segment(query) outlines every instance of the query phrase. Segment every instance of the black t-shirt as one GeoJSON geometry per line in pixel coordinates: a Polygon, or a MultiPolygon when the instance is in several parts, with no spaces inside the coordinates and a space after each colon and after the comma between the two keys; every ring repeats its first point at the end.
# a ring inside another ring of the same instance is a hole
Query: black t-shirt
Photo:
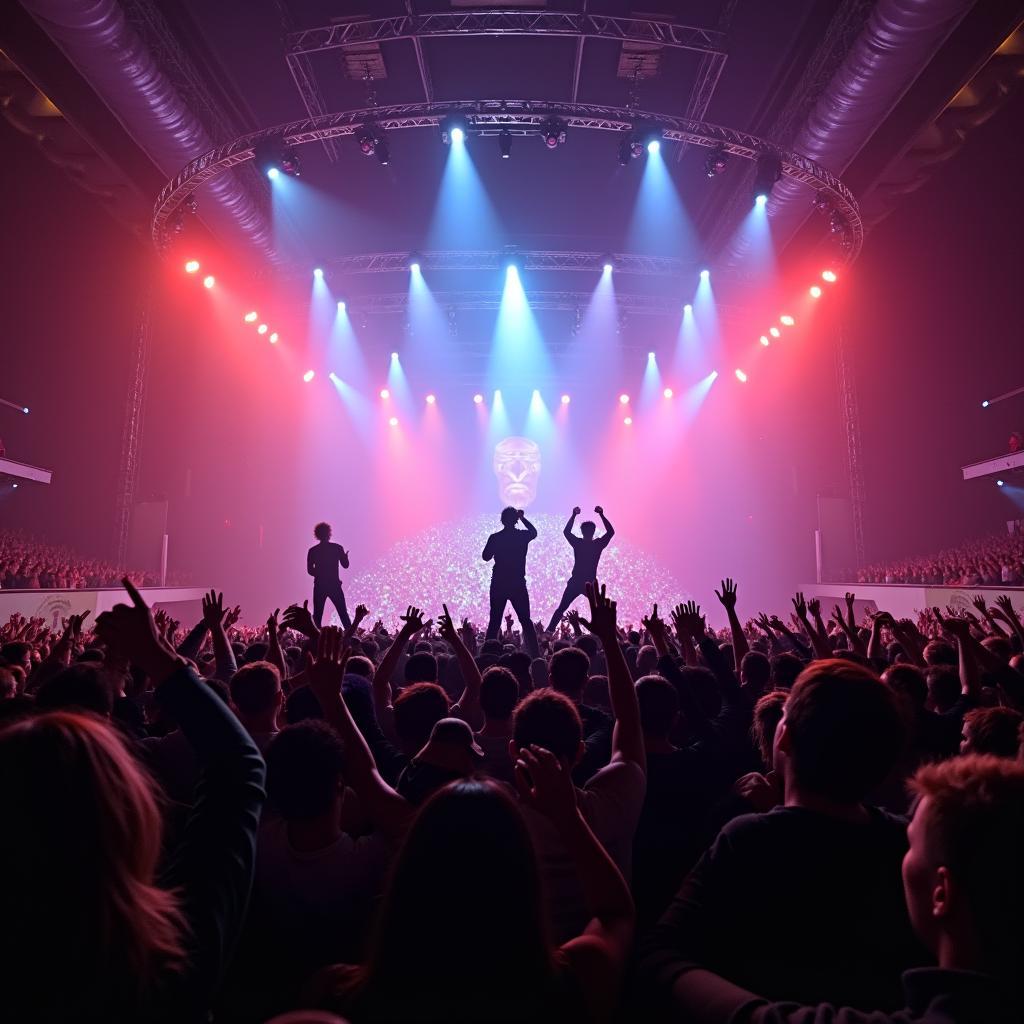
{"type": "Polygon", "coordinates": [[[525,578],[528,545],[536,535],[535,531],[513,529],[500,531],[490,535],[485,550],[485,554],[493,556],[493,564],[492,575],[494,579],[505,581],[517,581],[525,578]]]}
{"type": "Polygon", "coordinates": [[[319,582],[337,582],[340,576],[339,569],[344,566],[345,558],[341,545],[331,542],[321,542],[311,548],[308,553],[307,561],[309,572],[319,582]]]}
{"type": "Polygon", "coordinates": [[[912,932],[904,901],[901,866],[907,847],[905,820],[871,807],[867,823],[852,823],[798,807],[781,807],[764,814],[745,815],[727,824],[684,881],[678,893],[646,942],[646,964],[667,987],[684,968],[702,966],[768,999],[811,1004],[828,1001],[861,1009],[895,1010],[902,1006],[901,971],[927,963],[929,958],[912,932]]]}
{"type": "Polygon", "coordinates": [[[610,537],[606,534],[599,538],[588,539],[571,535],[568,539],[574,551],[574,563],[572,574],[573,579],[587,581],[594,581],[597,577],[598,564],[602,553],[610,541],[610,537]]]}

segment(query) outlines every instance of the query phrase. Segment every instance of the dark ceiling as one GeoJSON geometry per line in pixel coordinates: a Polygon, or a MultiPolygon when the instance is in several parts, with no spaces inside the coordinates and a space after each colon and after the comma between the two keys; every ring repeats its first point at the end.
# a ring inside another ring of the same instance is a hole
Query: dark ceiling
{"type": "MultiPolygon", "coordinates": [[[[127,30],[137,36],[217,145],[244,133],[308,115],[284,56],[288,33],[358,18],[480,9],[566,10],[661,21],[721,32],[727,59],[707,106],[705,120],[756,133],[784,147],[799,141],[813,107],[834,87],[833,78],[879,4],[865,0],[695,0],[685,3],[666,0],[591,0],[587,3],[506,2],[502,5],[389,0],[121,0],[127,30]]],[[[473,36],[422,40],[423,77],[412,40],[312,53],[307,61],[322,108],[330,111],[423,100],[427,88],[433,100],[530,99],[566,102],[572,98],[578,44],[574,38],[473,36]],[[372,82],[358,79],[367,60],[378,70],[372,82]]],[[[25,0],[0,10],[0,46],[9,59],[6,90],[19,93],[25,112],[31,108],[33,86],[47,96],[60,114],[44,123],[74,137],[68,172],[141,233],[156,190],[179,166],[164,166],[144,132],[112,104],[51,25],[63,11],[88,6],[74,0],[25,0]],[[97,189],[82,161],[88,150],[105,185],[97,189]]],[[[578,132],[555,155],[544,152],[538,140],[519,140],[510,166],[499,166],[493,140],[479,140],[474,156],[506,230],[521,245],[621,248],[636,191],[615,164],[614,141],[601,132],[578,132]]],[[[317,257],[423,245],[444,160],[435,132],[421,129],[393,134],[391,167],[361,158],[351,138],[337,140],[336,160],[318,143],[302,147],[303,178],[352,214],[327,242],[316,238],[317,257]]],[[[851,165],[829,169],[851,175],[861,201],[905,155],[907,140],[926,132],[1020,22],[1023,4],[1006,0],[937,0],[956,11],[949,34],[922,55],[911,84],[882,109],[851,165]]],[[[590,39],[581,50],[577,100],[681,115],[694,107],[696,86],[707,69],[700,53],[691,50],[639,48],[614,39],[590,39]],[[621,70],[638,63],[645,69],[635,82],[621,70]]],[[[710,183],[702,170],[706,151],[692,149],[668,157],[673,177],[697,230],[697,246],[712,254],[724,245],[740,216],[749,187],[749,168],[733,167],[710,183]]],[[[270,202],[266,186],[248,167],[238,178],[239,187],[265,212],[270,202]]],[[[826,229],[803,203],[801,242],[817,245],[826,229]]],[[[204,200],[199,213],[216,232],[228,237],[204,200]]],[[[18,127],[31,133],[38,123],[25,113],[18,127]]],[[[877,220],[892,206],[875,203],[877,220]]]]}

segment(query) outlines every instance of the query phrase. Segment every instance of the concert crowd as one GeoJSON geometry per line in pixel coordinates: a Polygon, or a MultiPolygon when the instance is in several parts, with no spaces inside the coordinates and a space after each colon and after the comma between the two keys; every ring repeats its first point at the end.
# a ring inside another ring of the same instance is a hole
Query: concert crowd
{"type": "Polygon", "coordinates": [[[1024,583],[1024,532],[992,536],[966,543],[933,556],[908,559],[890,564],[873,565],[856,573],[857,582],[863,584],[911,584],[948,587],[1019,586],[1024,583]]]}
{"type": "MultiPolygon", "coordinates": [[[[263,627],[239,626],[241,610],[210,591],[199,622],[176,622],[126,583],[125,601],[93,622],[75,615],[58,631],[17,615],[0,627],[0,801],[2,805],[0,999],[9,1021],[263,1022],[292,1010],[310,1011],[290,1021],[677,1021],[818,1024],[1021,1021],[1024,938],[1024,763],[1017,754],[1024,711],[1023,624],[1009,597],[976,601],[970,613],[928,608],[916,623],[881,612],[857,622],[853,594],[831,610],[798,594],[779,615],[742,608],[742,588],[727,578],[716,593],[729,628],[716,633],[695,603],[653,609],[632,629],[617,619],[616,596],[594,580],[553,629],[504,616],[492,637],[453,608],[408,609],[398,622],[374,621],[373,594],[362,594],[345,628],[319,627],[308,601],[269,611],[263,627]]],[[[972,564],[998,563],[1008,549],[985,548],[972,564]]]]}

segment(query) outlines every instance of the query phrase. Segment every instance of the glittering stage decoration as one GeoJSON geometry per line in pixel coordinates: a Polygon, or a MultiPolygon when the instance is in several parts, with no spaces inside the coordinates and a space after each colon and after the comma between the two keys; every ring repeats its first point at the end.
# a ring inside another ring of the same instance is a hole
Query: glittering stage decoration
{"type": "MultiPolygon", "coordinates": [[[[497,515],[486,514],[440,525],[397,543],[369,569],[344,583],[350,609],[360,602],[370,608],[370,622],[380,617],[390,628],[411,603],[420,607],[435,620],[445,602],[456,620],[466,616],[479,627],[486,627],[491,563],[480,558],[489,534],[501,528],[497,515]]],[[[656,601],[664,618],[672,605],[691,597],[670,575],[643,552],[621,540],[618,532],[600,560],[599,579],[617,602],[620,624],[638,623],[656,601]]],[[[530,545],[527,563],[527,578],[533,619],[546,622],[558,604],[573,564],[573,553],[562,533],[566,517],[549,514],[527,515],[538,531],[538,538],[530,545]]],[[[586,615],[586,598],[581,596],[572,607],[586,615]]]]}

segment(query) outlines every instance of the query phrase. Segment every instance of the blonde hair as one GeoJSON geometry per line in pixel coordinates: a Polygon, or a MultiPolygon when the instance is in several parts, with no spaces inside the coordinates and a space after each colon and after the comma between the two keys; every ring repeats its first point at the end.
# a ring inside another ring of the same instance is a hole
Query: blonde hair
{"type": "Polygon", "coordinates": [[[111,726],[92,716],[58,711],[21,721],[0,730],[0,817],[6,836],[0,844],[0,875],[5,881],[0,899],[0,915],[4,922],[5,1002],[21,995],[34,1006],[73,1011],[72,1015],[124,1011],[141,1003],[162,978],[184,966],[186,925],[175,893],[159,887],[154,879],[162,845],[163,826],[154,786],[111,726]]]}

